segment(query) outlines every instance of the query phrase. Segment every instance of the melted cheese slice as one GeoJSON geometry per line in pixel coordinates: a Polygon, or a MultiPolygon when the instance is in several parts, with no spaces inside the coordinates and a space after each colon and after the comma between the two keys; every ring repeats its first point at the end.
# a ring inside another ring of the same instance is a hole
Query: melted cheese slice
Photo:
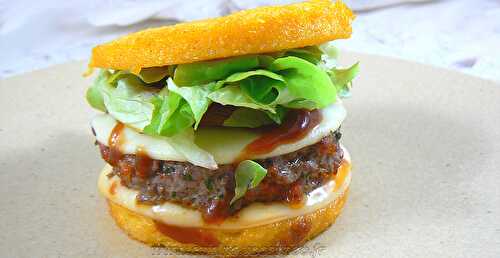
{"type": "Polygon", "coordinates": [[[160,205],[144,205],[136,203],[136,198],[138,191],[130,189],[120,184],[119,178],[115,176],[111,178],[106,177],[112,168],[107,164],[103,170],[99,178],[98,187],[101,193],[109,200],[128,209],[150,218],[167,224],[179,226],[203,228],[232,229],[234,230],[253,227],[267,224],[311,213],[326,206],[335,201],[345,193],[351,181],[351,174],[350,169],[351,165],[349,153],[344,147],[344,162],[337,172],[336,179],[329,182],[323,186],[314,190],[306,196],[302,207],[298,208],[294,208],[284,203],[254,203],[242,209],[234,216],[227,218],[222,224],[208,224],[203,221],[202,216],[200,212],[171,202],[166,202],[160,205]]]}
{"type": "MultiPolygon", "coordinates": [[[[199,128],[195,133],[195,143],[213,156],[217,164],[229,164],[234,162],[245,147],[261,135],[254,130],[238,128],[220,127],[222,128],[199,128]]],[[[277,156],[296,151],[302,148],[316,143],[331,132],[337,130],[340,126],[346,115],[346,111],[339,99],[336,103],[329,106],[321,110],[323,119],[320,123],[309,132],[307,136],[300,140],[292,143],[281,145],[271,152],[261,155],[254,156],[247,158],[254,159],[266,158],[277,156]]],[[[146,135],[126,126],[122,133],[123,140],[119,147],[121,152],[127,154],[135,154],[139,148],[147,153],[152,159],[163,160],[179,161],[183,162],[187,161],[186,157],[175,149],[165,138],[146,135]]],[[[114,127],[118,123],[114,118],[107,114],[102,114],[95,117],[91,124],[95,132],[97,140],[104,145],[108,145],[108,140],[114,127]]]]}

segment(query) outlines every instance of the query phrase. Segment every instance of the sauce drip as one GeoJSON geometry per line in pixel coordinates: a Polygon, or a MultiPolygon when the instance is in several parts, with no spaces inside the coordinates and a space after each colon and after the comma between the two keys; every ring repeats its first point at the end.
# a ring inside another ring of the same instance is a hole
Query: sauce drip
{"type": "Polygon", "coordinates": [[[117,182],[115,181],[113,181],[109,189],[109,193],[112,195],[115,195],[116,193],[117,182]]]}
{"type": "Polygon", "coordinates": [[[285,201],[289,204],[290,207],[295,208],[299,208],[303,207],[304,203],[304,193],[297,181],[290,187],[286,193],[285,197],[285,201]]]}
{"type": "Polygon", "coordinates": [[[243,160],[250,156],[260,155],[271,152],[280,145],[295,142],[304,138],[314,127],[320,123],[322,118],[321,113],[317,110],[307,111],[309,110],[294,110],[290,111],[285,121],[281,125],[270,130],[246,146],[242,152],[238,160],[243,160]]]}
{"type": "Polygon", "coordinates": [[[148,178],[152,171],[153,165],[153,160],[150,158],[145,150],[139,147],[136,153],[135,170],[135,171],[138,176],[143,179],[148,178]]]}
{"type": "Polygon", "coordinates": [[[124,129],[124,124],[120,123],[117,123],[113,129],[110,136],[108,140],[108,145],[110,150],[109,153],[108,163],[113,166],[117,166],[119,161],[123,156],[119,148],[122,142],[122,133],[124,129]]]}
{"type": "Polygon", "coordinates": [[[199,228],[181,227],[166,224],[156,221],[154,221],[156,229],[166,236],[175,240],[178,242],[186,244],[194,244],[203,247],[215,247],[219,246],[220,242],[211,233],[199,228]]]}
{"type": "Polygon", "coordinates": [[[204,209],[202,213],[202,217],[205,222],[211,224],[221,224],[225,219],[231,215],[230,208],[230,201],[234,195],[233,195],[231,191],[227,191],[227,193],[223,199],[217,200],[212,200],[204,209]]]}

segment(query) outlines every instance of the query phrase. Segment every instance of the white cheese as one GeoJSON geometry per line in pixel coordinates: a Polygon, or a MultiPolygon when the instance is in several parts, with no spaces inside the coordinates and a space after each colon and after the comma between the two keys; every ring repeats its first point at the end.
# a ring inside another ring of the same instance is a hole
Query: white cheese
{"type": "MultiPolygon", "coordinates": [[[[247,145],[260,136],[254,129],[229,128],[199,128],[195,133],[195,143],[213,156],[217,164],[229,164],[234,162],[243,149],[247,145]]],[[[273,151],[269,153],[252,157],[247,157],[252,159],[272,157],[296,151],[304,147],[314,144],[331,132],[339,128],[346,115],[346,111],[339,99],[337,102],[321,110],[323,118],[321,122],[308,133],[307,136],[300,140],[292,143],[280,145],[273,151]]],[[[119,147],[121,152],[127,154],[135,154],[139,148],[147,153],[151,158],[160,160],[187,161],[187,158],[179,152],[175,150],[170,143],[163,138],[146,135],[126,126],[122,133],[123,139],[119,147]]],[[[96,134],[97,141],[108,146],[108,140],[113,129],[118,122],[108,114],[102,114],[95,117],[91,124],[96,134]]]]}

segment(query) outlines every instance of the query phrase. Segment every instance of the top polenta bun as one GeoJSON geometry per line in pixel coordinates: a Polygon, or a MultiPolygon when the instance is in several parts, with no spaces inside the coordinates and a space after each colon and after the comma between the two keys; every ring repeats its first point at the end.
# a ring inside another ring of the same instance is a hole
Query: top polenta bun
{"type": "Polygon", "coordinates": [[[131,34],[108,43],[94,47],[89,67],[106,68],[136,72],[143,68],[187,63],[242,55],[272,52],[287,49],[316,45],[336,39],[350,38],[351,32],[351,23],[354,18],[352,11],[343,3],[339,1],[334,2],[323,0],[318,0],[289,5],[284,8],[280,6],[263,7],[242,11],[223,17],[150,29],[131,34]]]}

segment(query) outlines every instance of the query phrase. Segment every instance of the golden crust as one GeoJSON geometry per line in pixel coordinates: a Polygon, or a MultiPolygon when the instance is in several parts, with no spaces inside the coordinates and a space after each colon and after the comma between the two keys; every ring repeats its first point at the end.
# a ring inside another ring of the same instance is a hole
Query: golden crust
{"type": "Polygon", "coordinates": [[[142,68],[171,65],[249,54],[272,52],[287,49],[316,45],[336,39],[351,37],[351,23],[354,18],[352,11],[341,1],[332,2],[328,0],[312,0],[307,2],[282,6],[263,7],[242,11],[223,17],[149,29],[128,35],[111,42],[97,46],[93,49],[89,67],[107,68],[137,72],[142,68]]]}
{"type": "Polygon", "coordinates": [[[108,202],[111,214],[118,226],[122,229],[132,238],[151,246],[163,246],[178,251],[194,253],[200,253],[224,255],[241,255],[259,253],[273,254],[280,253],[287,253],[302,245],[322,232],[335,222],[335,220],[340,213],[347,197],[348,188],[340,197],[326,207],[309,214],[261,226],[246,229],[236,230],[204,229],[204,231],[216,238],[220,244],[216,247],[202,247],[192,244],[180,243],[159,232],[153,220],[109,201],[108,202]]]}

